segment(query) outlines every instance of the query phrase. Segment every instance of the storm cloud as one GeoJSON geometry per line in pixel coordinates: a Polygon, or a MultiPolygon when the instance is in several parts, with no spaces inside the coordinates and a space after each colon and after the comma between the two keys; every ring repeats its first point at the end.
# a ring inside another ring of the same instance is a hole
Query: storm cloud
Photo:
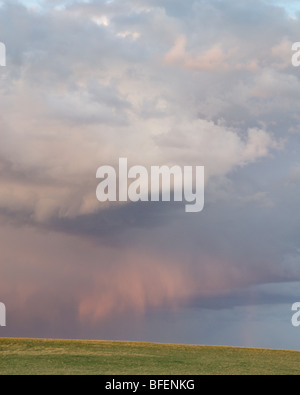
{"type": "Polygon", "coordinates": [[[280,339],[279,332],[266,341],[266,329],[272,320],[285,333],[291,334],[290,307],[300,297],[297,293],[300,276],[299,234],[300,70],[291,65],[292,43],[299,41],[300,21],[296,14],[271,1],[176,1],[93,0],[58,2],[53,1],[35,2],[2,1],[0,9],[0,39],[7,47],[7,66],[0,69],[0,218],[1,224],[0,301],[7,304],[8,326],[0,332],[12,336],[107,338],[208,343],[297,348],[294,335],[280,339]],[[101,204],[96,197],[96,169],[103,165],[117,166],[120,157],[128,158],[129,165],[153,165],[206,166],[205,210],[198,214],[186,214],[179,203],[125,203],[101,204]],[[253,306],[268,312],[255,320],[253,336],[242,334],[243,313],[253,306]],[[226,327],[222,336],[215,327],[215,311],[223,315],[226,327]],[[240,321],[231,320],[238,308],[240,321]],[[178,325],[170,331],[173,318],[178,325]]]}

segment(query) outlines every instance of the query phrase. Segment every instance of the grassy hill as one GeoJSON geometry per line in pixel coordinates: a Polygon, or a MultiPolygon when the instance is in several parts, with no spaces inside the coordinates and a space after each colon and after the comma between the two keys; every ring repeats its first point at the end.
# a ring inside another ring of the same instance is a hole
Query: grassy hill
{"type": "Polygon", "coordinates": [[[14,375],[18,374],[33,375],[45,374],[52,375],[58,374],[63,375],[91,374],[104,375],[141,375],[152,374],[165,375],[186,374],[205,375],[209,374],[216,375],[255,374],[296,375],[300,374],[300,352],[224,347],[175,345],[127,342],[87,341],[79,341],[28,339],[0,339],[0,375],[14,375]]]}

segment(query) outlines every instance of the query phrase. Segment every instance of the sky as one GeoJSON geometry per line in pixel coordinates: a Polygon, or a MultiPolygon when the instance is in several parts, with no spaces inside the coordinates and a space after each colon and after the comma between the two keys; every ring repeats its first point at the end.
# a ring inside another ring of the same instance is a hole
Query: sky
{"type": "Polygon", "coordinates": [[[147,341],[170,343],[223,345],[300,350],[300,329],[292,326],[292,305],[300,300],[300,136],[300,68],[291,66],[292,44],[300,40],[299,2],[258,0],[152,0],[28,1],[2,0],[0,10],[0,41],[6,45],[6,67],[0,67],[0,301],[6,305],[8,326],[0,328],[0,336],[147,341]],[[168,202],[129,202],[102,204],[96,198],[98,166],[109,165],[117,168],[119,158],[128,158],[129,165],[205,166],[205,205],[202,213],[185,213],[183,204],[168,202]]]}

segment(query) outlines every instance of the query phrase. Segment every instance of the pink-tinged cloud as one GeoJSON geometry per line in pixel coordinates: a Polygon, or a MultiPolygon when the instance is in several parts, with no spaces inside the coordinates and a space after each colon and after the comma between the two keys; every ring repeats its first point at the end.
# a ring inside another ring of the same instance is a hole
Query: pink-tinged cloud
{"type": "Polygon", "coordinates": [[[194,56],[187,52],[186,48],[187,44],[187,40],[185,36],[179,36],[174,45],[166,55],[165,54],[164,61],[168,65],[177,64],[184,68],[192,70],[214,71],[220,69],[225,70],[228,66],[226,62],[228,56],[223,51],[221,47],[217,44],[203,53],[203,54],[194,56]]]}
{"type": "MultiPolygon", "coordinates": [[[[92,327],[94,337],[111,336],[108,326],[119,329],[118,337],[124,340],[124,323],[130,334],[134,326],[128,317],[144,318],[154,313],[179,311],[180,326],[173,331],[181,334],[181,325],[194,326],[195,333],[206,326],[202,308],[234,307],[251,303],[288,304],[298,298],[299,283],[290,294],[289,285],[282,287],[282,282],[299,281],[299,178],[300,85],[298,69],[291,66],[291,43],[297,40],[300,29],[299,20],[289,20],[283,11],[265,1],[173,1],[139,0],[89,1],[68,2],[65,8],[36,10],[5,0],[0,8],[1,39],[7,44],[7,67],[0,69],[0,302],[6,303],[8,318],[7,335],[29,336],[89,336],[92,327]],[[117,166],[120,157],[127,157],[131,165],[205,165],[205,210],[198,216],[187,216],[174,204],[147,204],[101,205],[96,198],[96,169],[103,165],[117,166]],[[240,299],[240,293],[249,292],[248,286],[267,285],[273,282],[280,284],[274,294],[262,292],[261,299],[240,299]],[[198,320],[185,320],[182,316],[196,305],[198,320]]],[[[219,328],[219,314],[213,312],[217,325],[208,327],[222,343],[225,339],[219,328]]],[[[161,334],[165,320],[150,324],[161,334]]],[[[174,341],[172,328],[166,331],[165,340],[174,341]]],[[[239,333],[231,330],[230,336],[234,343],[239,333]]],[[[146,339],[145,331],[141,331],[139,339],[146,339]]],[[[236,315],[233,309],[226,320],[236,315]]]]}
{"type": "Polygon", "coordinates": [[[196,298],[204,299],[227,292],[232,289],[249,284],[262,274],[258,271],[249,272],[246,278],[243,271],[227,260],[202,254],[192,261],[184,251],[180,254],[152,251],[136,246],[116,248],[72,236],[61,235],[50,232],[37,232],[30,228],[18,230],[6,225],[1,230],[1,275],[0,282],[1,296],[11,312],[15,314],[25,327],[39,320],[45,321],[51,326],[63,322],[71,305],[75,322],[90,326],[126,313],[144,315],[150,310],[164,307],[173,310],[189,303],[196,298]],[[13,240],[17,241],[17,248],[10,248],[13,240]]]}
{"type": "Polygon", "coordinates": [[[236,62],[239,52],[238,48],[232,48],[226,51],[224,51],[220,43],[215,44],[200,54],[194,54],[187,51],[187,37],[181,34],[176,40],[173,46],[165,55],[163,59],[167,65],[177,65],[185,69],[210,72],[220,72],[234,70],[247,70],[253,72],[257,71],[259,67],[257,59],[251,59],[244,62],[236,62]],[[233,57],[234,63],[230,62],[233,57]]]}
{"type": "Polygon", "coordinates": [[[167,257],[162,254],[151,254],[137,250],[123,250],[118,261],[104,271],[99,270],[95,271],[88,289],[84,289],[80,299],[79,310],[80,321],[94,323],[128,312],[143,315],[152,309],[166,307],[170,310],[175,310],[190,303],[192,300],[200,298],[206,299],[215,295],[221,295],[233,288],[238,288],[243,285],[248,285],[260,272],[252,273],[246,279],[241,271],[227,261],[217,257],[199,256],[198,262],[184,262],[184,257],[167,257]]]}

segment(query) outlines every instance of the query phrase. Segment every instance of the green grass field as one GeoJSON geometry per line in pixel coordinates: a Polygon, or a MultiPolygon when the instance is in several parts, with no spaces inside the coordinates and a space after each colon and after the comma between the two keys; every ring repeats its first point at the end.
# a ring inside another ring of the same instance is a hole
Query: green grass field
{"type": "Polygon", "coordinates": [[[247,374],[272,375],[300,375],[300,352],[224,347],[173,345],[127,342],[87,341],[80,341],[25,339],[0,339],[0,375],[39,375],[43,374],[50,375],[88,375],[92,374],[101,375],[148,375],[187,375],[191,374],[198,375],[243,375],[247,374]]]}

